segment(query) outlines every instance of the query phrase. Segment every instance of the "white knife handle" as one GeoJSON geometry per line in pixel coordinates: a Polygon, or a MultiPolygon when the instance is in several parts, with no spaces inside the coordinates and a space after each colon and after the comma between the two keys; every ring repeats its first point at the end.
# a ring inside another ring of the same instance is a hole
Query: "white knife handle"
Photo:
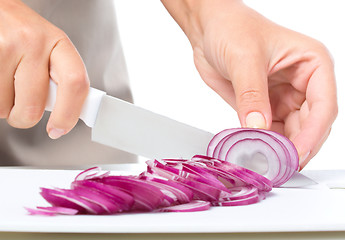
{"type": "MultiPolygon", "coordinates": [[[[86,125],[92,128],[94,126],[96,119],[98,111],[102,98],[102,97],[107,94],[103,91],[90,87],[88,95],[85,101],[79,118],[84,121],[86,125]]],[[[55,105],[56,99],[57,90],[57,86],[55,82],[51,80],[50,80],[48,97],[46,105],[45,110],[50,111],[52,111],[55,105]]]]}

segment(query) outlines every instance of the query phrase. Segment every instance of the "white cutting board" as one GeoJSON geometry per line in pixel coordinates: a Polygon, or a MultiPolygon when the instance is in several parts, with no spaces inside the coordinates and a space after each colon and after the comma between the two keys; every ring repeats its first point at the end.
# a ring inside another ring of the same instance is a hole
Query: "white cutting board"
{"type": "MultiPolygon", "coordinates": [[[[39,187],[67,187],[79,171],[71,170],[0,169],[0,231],[31,232],[70,232],[83,233],[87,232],[100,233],[183,233],[190,232],[194,233],[207,232],[288,232],[311,231],[345,231],[345,189],[274,189],[265,200],[253,205],[236,207],[213,207],[210,211],[187,213],[147,213],[125,214],[106,216],[66,216],[48,217],[27,215],[24,206],[31,207],[39,205],[47,205],[44,200],[39,194],[39,187]]],[[[126,174],[130,172],[120,172],[115,171],[113,173],[126,174]]]]}

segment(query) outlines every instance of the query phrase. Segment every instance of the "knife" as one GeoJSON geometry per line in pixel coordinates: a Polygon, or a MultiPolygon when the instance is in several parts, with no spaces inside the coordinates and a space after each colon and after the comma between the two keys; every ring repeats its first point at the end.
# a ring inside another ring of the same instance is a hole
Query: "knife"
{"type": "MultiPolygon", "coordinates": [[[[137,106],[133,104],[108,95],[103,91],[91,87],[81,112],[80,119],[84,121],[86,125],[92,128],[92,140],[99,143],[131,153],[151,159],[172,158],[189,158],[198,154],[205,155],[208,144],[215,134],[188,125],[158,114],[137,106]]],[[[302,187],[318,183],[296,171],[293,176],[288,182],[284,184],[284,187],[302,187]]],[[[57,84],[50,79],[49,93],[45,109],[51,112],[55,104],[57,88],[57,84]]]]}

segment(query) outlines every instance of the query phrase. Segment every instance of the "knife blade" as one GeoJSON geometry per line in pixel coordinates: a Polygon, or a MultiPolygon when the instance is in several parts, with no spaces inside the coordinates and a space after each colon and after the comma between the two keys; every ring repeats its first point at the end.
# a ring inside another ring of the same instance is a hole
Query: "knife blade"
{"type": "Polygon", "coordinates": [[[314,185],[317,185],[318,183],[312,179],[306,176],[299,172],[295,171],[292,176],[287,182],[280,186],[280,188],[303,188],[314,185]]]}
{"type": "MultiPolygon", "coordinates": [[[[197,154],[205,154],[208,145],[214,134],[188,125],[158,114],[137,106],[133,104],[108,95],[104,92],[94,88],[90,88],[89,93],[83,107],[80,117],[80,119],[84,121],[86,125],[92,128],[92,140],[99,143],[141,156],[149,158],[190,158],[197,154]]],[[[46,106],[46,110],[51,111],[55,104],[57,88],[56,84],[51,79],[49,87],[49,93],[46,106]]]]}
{"type": "MultiPolygon", "coordinates": [[[[190,158],[195,155],[200,154],[205,155],[207,147],[214,134],[188,125],[158,114],[117,98],[108,95],[103,91],[94,88],[90,88],[89,93],[83,107],[80,118],[88,126],[92,128],[92,140],[99,143],[131,153],[151,159],[159,158],[190,158]]],[[[290,180],[281,187],[302,187],[317,184],[315,181],[296,171],[290,180]]],[[[48,99],[46,106],[46,110],[51,111],[55,105],[57,89],[56,83],[50,80],[48,99]]]]}
{"type": "Polygon", "coordinates": [[[102,99],[95,123],[92,132],[92,140],[113,147],[142,156],[149,158],[189,158],[196,154],[205,154],[208,144],[214,135],[211,133],[195,128],[161,115],[152,112],[116,98],[105,95],[102,99]]]}

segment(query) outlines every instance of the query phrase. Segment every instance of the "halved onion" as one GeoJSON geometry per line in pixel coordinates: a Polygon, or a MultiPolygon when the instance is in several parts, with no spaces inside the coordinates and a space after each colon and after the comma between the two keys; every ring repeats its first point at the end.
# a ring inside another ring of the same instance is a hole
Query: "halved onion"
{"type": "Polygon", "coordinates": [[[259,129],[227,129],[215,135],[213,139],[210,142],[207,151],[208,156],[227,161],[254,171],[271,180],[275,187],[282,185],[287,181],[298,168],[298,154],[292,142],[287,138],[277,133],[271,131],[259,129]]]}

